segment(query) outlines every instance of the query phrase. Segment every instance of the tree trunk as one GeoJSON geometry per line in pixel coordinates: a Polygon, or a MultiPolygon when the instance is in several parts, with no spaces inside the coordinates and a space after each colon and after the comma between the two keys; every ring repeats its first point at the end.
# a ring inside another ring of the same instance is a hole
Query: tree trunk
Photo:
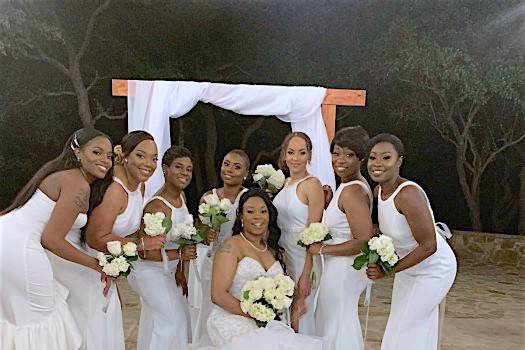
{"type": "Polygon", "coordinates": [[[177,117],[178,133],[178,145],[180,146],[184,146],[184,125],[183,120],[180,116],[178,119],[177,117]]]}
{"type": "Polygon", "coordinates": [[[481,222],[479,200],[479,176],[474,175],[470,187],[467,178],[465,166],[465,161],[462,150],[459,146],[456,150],[456,167],[460,184],[469,210],[469,215],[473,231],[481,231],[481,222]]]}
{"type": "Polygon", "coordinates": [[[78,109],[79,115],[82,122],[84,128],[90,127],[94,127],[94,122],[91,111],[89,101],[89,97],[87,89],[83,81],[80,70],[79,65],[74,64],[69,67],[70,74],[70,78],[77,98],[78,109]]]}
{"type": "Polygon", "coordinates": [[[518,229],[518,233],[525,236],[525,147],[520,148],[522,149],[518,148],[521,160],[520,181],[519,205],[519,216],[518,229]]]}

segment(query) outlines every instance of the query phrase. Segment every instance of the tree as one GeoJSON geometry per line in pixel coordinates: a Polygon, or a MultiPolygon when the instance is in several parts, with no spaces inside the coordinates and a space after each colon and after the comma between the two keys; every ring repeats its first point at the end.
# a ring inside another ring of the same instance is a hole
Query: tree
{"type": "Polygon", "coordinates": [[[8,1],[0,4],[0,54],[22,57],[43,63],[55,69],[66,79],[68,87],[58,91],[52,91],[42,90],[24,103],[30,103],[42,97],[51,97],[72,96],[76,97],[79,115],[84,127],[93,126],[97,120],[103,117],[110,119],[123,119],[124,115],[111,115],[110,110],[94,99],[90,104],[89,93],[101,79],[96,70],[90,82],[86,84],[82,64],[94,36],[95,27],[103,12],[107,10],[113,0],[106,0],[94,6],[90,3],[82,3],[72,2],[68,4],[60,1],[8,1]],[[91,12],[86,20],[86,11],[91,12]]]}
{"type": "Polygon", "coordinates": [[[482,224],[480,213],[480,186],[483,175],[496,158],[525,139],[525,56],[510,47],[486,47],[487,36],[481,36],[474,15],[465,8],[460,8],[449,2],[437,9],[433,19],[426,21],[422,11],[427,11],[429,6],[435,6],[435,2],[422,4],[411,2],[405,13],[393,21],[384,37],[377,41],[377,56],[374,61],[374,67],[382,78],[391,79],[405,90],[395,116],[431,125],[435,131],[455,148],[455,165],[458,177],[468,208],[473,230],[481,230],[482,224]]]}

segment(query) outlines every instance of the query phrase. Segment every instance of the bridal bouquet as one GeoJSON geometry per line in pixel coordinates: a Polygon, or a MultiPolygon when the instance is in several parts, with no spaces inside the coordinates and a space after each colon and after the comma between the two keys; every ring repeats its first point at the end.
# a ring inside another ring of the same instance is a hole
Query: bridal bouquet
{"type": "Polygon", "coordinates": [[[295,285],[293,281],[290,277],[281,273],[273,277],[268,277],[262,276],[254,280],[246,282],[242,289],[241,302],[240,306],[242,310],[254,319],[258,327],[265,327],[269,321],[279,318],[280,313],[291,305],[295,285]]]}
{"type": "Polygon", "coordinates": [[[367,242],[363,242],[360,248],[362,254],[356,257],[352,266],[357,270],[361,269],[365,264],[371,263],[380,265],[385,272],[390,272],[399,259],[395,251],[392,239],[388,236],[384,235],[380,235],[377,237],[373,237],[367,242]]]}
{"type": "Polygon", "coordinates": [[[107,243],[108,255],[100,251],[97,255],[97,260],[99,261],[99,265],[103,267],[103,272],[107,275],[113,277],[128,276],[132,267],[131,262],[138,260],[137,247],[135,243],[131,242],[122,245],[120,241],[111,241],[107,243]]]}
{"type": "Polygon", "coordinates": [[[171,218],[167,217],[164,213],[160,212],[154,213],[145,213],[143,220],[145,226],[143,231],[150,236],[154,236],[166,234],[171,230],[172,224],[171,218]]]}
{"type": "Polygon", "coordinates": [[[312,223],[306,228],[301,232],[299,241],[297,243],[300,247],[305,247],[314,243],[328,240],[332,238],[326,225],[322,223],[312,223]]]}
{"type": "Polygon", "coordinates": [[[200,235],[196,228],[195,228],[193,224],[194,220],[192,215],[189,214],[185,216],[184,221],[176,224],[173,228],[167,235],[167,239],[181,246],[193,244],[197,244],[203,241],[204,237],[200,235]]]}
{"type": "Polygon", "coordinates": [[[212,228],[215,230],[218,230],[222,224],[229,221],[227,217],[228,212],[232,209],[232,204],[230,200],[226,198],[220,199],[216,192],[216,189],[213,189],[212,193],[205,196],[204,199],[204,203],[200,204],[198,209],[199,213],[199,217],[201,221],[205,226],[201,226],[199,229],[201,236],[205,237],[209,229],[212,228]]]}
{"type": "Polygon", "coordinates": [[[273,166],[269,164],[263,165],[258,165],[253,176],[254,182],[257,182],[261,189],[268,190],[273,194],[283,187],[285,180],[285,176],[281,169],[275,170],[273,166]]]}

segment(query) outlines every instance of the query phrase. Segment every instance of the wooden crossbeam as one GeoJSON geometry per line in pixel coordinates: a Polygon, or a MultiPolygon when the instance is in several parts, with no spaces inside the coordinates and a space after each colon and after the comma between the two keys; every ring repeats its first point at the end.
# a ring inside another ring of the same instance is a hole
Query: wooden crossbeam
{"type": "MultiPolygon", "coordinates": [[[[338,89],[334,89],[328,88],[324,99],[321,106],[321,110],[329,141],[330,143],[332,141],[335,133],[336,106],[346,106],[363,107],[366,103],[366,90],[338,89]]],[[[133,95],[135,91],[128,91],[128,80],[116,79],[112,79],[112,95],[123,97],[129,94],[133,95]]]]}

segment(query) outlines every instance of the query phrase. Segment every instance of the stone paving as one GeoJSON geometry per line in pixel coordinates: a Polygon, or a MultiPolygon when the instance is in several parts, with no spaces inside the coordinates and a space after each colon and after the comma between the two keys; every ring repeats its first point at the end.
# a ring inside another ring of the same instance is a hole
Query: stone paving
{"type": "MultiPolygon", "coordinates": [[[[449,293],[446,303],[446,318],[442,337],[441,350],[520,350],[525,349],[525,273],[519,267],[508,265],[490,265],[462,259],[459,263],[459,272],[454,285],[449,293]]],[[[384,279],[374,285],[372,293],[372,302],[370,310],[366,350],[379,350],[381,337],[385,327],[389,310],[392,279],[384,279]]],[[[123,281],[119,286],[123,306],[126,346],[128,350],[135,349],[139,314],[139,303],[138,298],[123,281]]],[[[364,326],[365,307],[360,307],[361,322],[364,326]]]]}

